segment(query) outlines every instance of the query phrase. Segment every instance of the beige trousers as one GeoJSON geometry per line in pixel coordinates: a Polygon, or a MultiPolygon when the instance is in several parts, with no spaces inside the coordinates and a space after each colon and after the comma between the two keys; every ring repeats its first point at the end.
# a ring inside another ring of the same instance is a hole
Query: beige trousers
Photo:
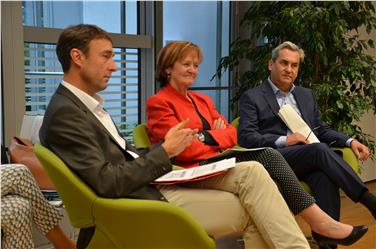
{"type": "Polygon", "coordinates": [[[283,198],[279,192],[277,187],[262,165],[257,162],[238,162],[236,166],[224,174],[199,181],[191,182],[179,185],[165,186],[160,186],[160,190],[170,203],[183,208],[202,224],[208,233],[216,238],[236,234],[243,234],[246,248],[276,248],[281,249],[286,248],[290,249],[299,248],[310,248],[307,241],[295,220],[283,198]]]}

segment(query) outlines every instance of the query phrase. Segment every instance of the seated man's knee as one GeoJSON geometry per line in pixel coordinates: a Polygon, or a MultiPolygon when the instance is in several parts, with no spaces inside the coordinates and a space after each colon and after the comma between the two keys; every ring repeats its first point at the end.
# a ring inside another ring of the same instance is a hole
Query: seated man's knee
{"type": "Polygon", "coordinates": [[[331,151],[330,147],[327,144],[323,143],[313,143],[309,145],[310,147],[311,148],[317,152],[324,152],[331,151]]]}

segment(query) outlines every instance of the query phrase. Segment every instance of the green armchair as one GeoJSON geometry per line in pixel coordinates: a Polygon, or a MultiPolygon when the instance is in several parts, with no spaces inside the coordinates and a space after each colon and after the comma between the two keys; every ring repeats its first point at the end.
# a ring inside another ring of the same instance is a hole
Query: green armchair
{"type": "MultiPolygon", "coordinates": [[[[359,173],[359,162],[357,158],[353,152],[350,148],[333,148],[334,151],[342,156],[345,161],[349,164],[356,173],[359,173]]],[[[236,117],[231,123],[231,124],[234,128],[238,129],[239,125],[239,117],[236,117]]],[[[305,182],[301,182],[301,183],[308,192],[311,193],[311,191],[309,187],[305,182]]]]}
{"type": "MultiPolygon", "coordinates": [[[[229,248],[236,249],[240,249],[244,248],[243,242],[242,235],[236,234],[230,234],[224,237],[216,238],[216,245],[218,249],[225,249],[229,248]]],[[[133,139],[134,143],[137,148],[146,148],[152,145],[151,144],[148,134],[146,126],[144,123],[143,123],[136,126],[133,131],[133,139]]],[[[175,165],[173,165],[173,170],[176,170],[183,169],[183,167],[175,165]]],[[[228,196],[229,200],[233,200],[232,196],[228,196]]]]}
{"type": "Polygon", "coordinates": [[[182,209],[165,202],[149,200],[141,200],[122,198],[117,199],[101,198],[67,167],[64,162],[48,149],[37,143],[34,148],[35,153],[55,185],[65,207],[72,225],[77,228],[86,228],[94,226],[96,227],[94,235],[87,248],[191,248],[215,248],[215,242],[195,220],[182,209]]]}

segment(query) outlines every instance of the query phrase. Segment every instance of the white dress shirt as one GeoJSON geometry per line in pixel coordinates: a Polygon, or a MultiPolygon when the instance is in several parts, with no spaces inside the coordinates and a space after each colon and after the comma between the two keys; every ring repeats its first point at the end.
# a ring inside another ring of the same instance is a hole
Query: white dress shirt
{"type": "Polygon", "coordinates": [[[117,129],[109,114],[103,109],[103,105],[104,101],[102,97],[98,94],[91,96],[78,88],[69,83],[65,81],[62,81],[62,85],[72,92],[76,97],[80,99],[83,103],[94,115],[102,124],[108,131],[120,146],[135,158],[140,157],[135,153],[126,149],[126,143],[123,137],[119,134],[117,129]]]}

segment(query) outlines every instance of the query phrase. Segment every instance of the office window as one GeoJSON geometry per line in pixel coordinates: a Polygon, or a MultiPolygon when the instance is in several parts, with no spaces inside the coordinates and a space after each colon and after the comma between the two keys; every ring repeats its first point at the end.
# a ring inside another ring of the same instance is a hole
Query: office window
{"type": "Polygon", "coordinates": [[[199,74],[197,80],[192,86],[192,90],[199,91],[211,96],[219,112],[228,119],[230,115],[229,100],[229,77],[227,73],[220,79],[210,80],[215,73],[219,59],[223,56],[228,55],[230,32],[229,24],[230,8],[230,1],[192,1],[188,2],[184,1],[165,1],[163,4],[163,45],[166,45],[169,41],[182,40],[191,41],[202,48],[204,55],[204,59],[199,68],[199,74]]]}
{"type": "Polygon", "coordinates": [[[24,57],[25,79],[25,99],[26,103],[25,110],[27,115],[43,115],[46,108],[51,97],[61,80],[63,75],[61,67],[57,60],[55,50],[55,45],[31,43],[25,43],[24,57]]]}
{"type": "MultiPolygon", "coordinates": [[[[134,125],[138,123],[138,86],[139,82],[138,69],[138,49],[134,49],[114,48],[115,55],[114,59],[119,68],[119,71],[113,73],[106,89],[100,93],[105,100],[104,106],[111,115],[114,121],[122,133],[131,139],[130,133],[133,129],[134,125]]],[[[43,115],[53,94],[61,81],[63,74],[60,63],[58,62],[55,51],[55,45],[30,43],[25,43],[25,87],[26,115],[43,115]]]]}
{"type": "Polygon", "coordinates": [[[58,28],[62,29],[68,26],[82,23],[93,24],[97,25],[111,33],[137,34],[138,27],[137,24],[138,13],[137,6],[137,2],[131,1],[49,1],[22,1],[23,15],[23,24],[26,26],[50,28],[58,28]]]}
{"type": "MultiPolygon", "coordinates": [[[[124,34],[137,34],[138,27],[137,2],[112,1],[108,2],[57,1],[24,1],[23,6],[23,21],[25,28],[32,27],[37,27],[48,36],[49,28],[62,29],[68,26],[81,23],[95,24],[111,33],[124,34]]],[[[139,123],[139,118],[140,52],[140,48],[115,47],[115,61],[118,67],[118,71],[112,74],[108,87],[103,91],[99,93],[105,100],[105,107],[111,115],[116,124],[128,141],[132,141],[131,131],[135,125],[139,123]]],[[[55,51],[55,45],[48,42],[43,42],[43,37],[36,41],[25,37],[24,53],[25,57],[25,88],[26,114],[30,115],[43,114],[52,95],[61,81],[63,74],[60,64],[57,59],[55,51]]]]}

